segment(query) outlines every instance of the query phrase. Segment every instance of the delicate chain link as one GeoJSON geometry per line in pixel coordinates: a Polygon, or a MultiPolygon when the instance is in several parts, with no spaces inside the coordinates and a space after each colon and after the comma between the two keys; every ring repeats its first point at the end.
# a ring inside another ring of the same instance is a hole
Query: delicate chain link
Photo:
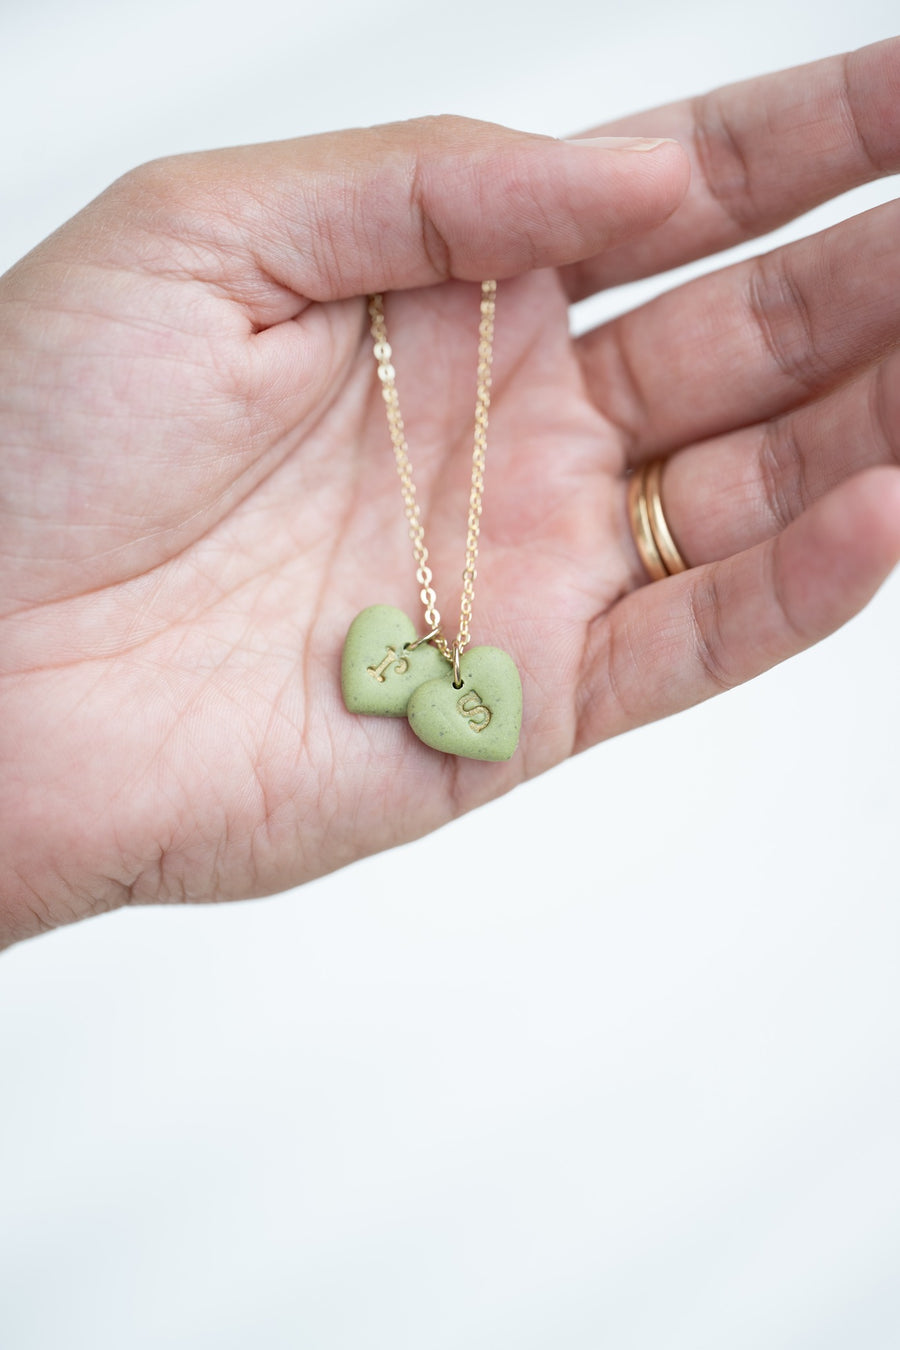
{"type": "Polygon", "coordinates": [[[480,310],[475,423],[467,529],[458,633],[454,642],[449,642],[440,630],[441,623],[416,491],[396,385],[396,372],[391,362],[392,350],[387,338],[382,295],[370,295],[368,306],[374,349],[390,432],[416,566],[416,574],[427,625],[433,631],[431,640],[449,661],[456,659],[469,643],[480,532],[490,399],[496,290],[496,281],[483,281],[480,310]]]}

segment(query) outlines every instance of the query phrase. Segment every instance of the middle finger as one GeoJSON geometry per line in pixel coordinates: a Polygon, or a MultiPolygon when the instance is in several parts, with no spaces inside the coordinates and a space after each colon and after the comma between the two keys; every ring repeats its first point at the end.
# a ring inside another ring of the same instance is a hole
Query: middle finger
{"type": "Polygon", "coordinates": [[[775,251],[696,279],[584,335],[576,343],[586,383],[599,409],[623,430],[632,465],[681,446],[777,416],[835,386],[900,343],[900,325],[896,297],[900,284],[900,201],[894,201],[775,251]]]}

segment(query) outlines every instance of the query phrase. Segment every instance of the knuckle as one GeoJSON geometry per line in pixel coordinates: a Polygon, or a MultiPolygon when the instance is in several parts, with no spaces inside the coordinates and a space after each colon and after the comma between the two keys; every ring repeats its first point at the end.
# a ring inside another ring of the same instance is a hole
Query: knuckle
{"type": "Polygon", "coordinates": [[[860,99],[857,89],[855,53],[847,52],[840,59],[840,84],[838,97],[841,119],[847,129],[848,138],[863,164],[873,176],[879,176],[886,170],[884,160],[876,151],[865,126],[865,112],[869,100],[864,97],[860,99]]]}
{"type": "Polygon", "coordinates": [[[776,368],[793,383],[799,385],[804,393],[817,390],[828,375],[827,364],[819,353],[810,301],[788,251],[782,250],[760,256],[750,267],[747,291],[747,302],[751,318],[776,368]]]}
{"type": "Polygon", "coordinates": [[[423,176],[422,160],[418,156],[414,166],[410,187],[410,206],[420,232],[422,254],[437,280],[447,280],[452,274],[453,266],[450,242],[437,223],[423,176]]]}
{"type": "Polygon", "coordinates": [[[788,416],[769,423],[763,428],[758,454],[758,466],[764,501],[776,533],[780,532],[805,509],[809,501],[805,456],[801,447],[792,418],[788,416]]]}
{"type": "Polygon", "coordinates": [[[719,90],[695,98],[693,105],[694,143],[695,153],[708,192],[727,218],[743,233],[754,229],[758,214],[753,198],[751,170],[744,144],[727,115],[727,102],[719,90]]]}
{"type": "Polygon", "coordinates": [[[735,687],[741,680],[731,672],[727,658],[727,651],[721,624],[722,605],[715,569],[711,568],[702,576],[696,578],[688,591],[688,616],[692,632],[695,659],[706,681],[718,692],[725,692],[735,687]]]}
{"type": "Polygon", "coordinates": [[[870,404],[870,417],[875,445],[883,448],[890,463],[900,464],[900,386],[896,378],[889,378],[889,365],[883,361],[877,368],[871,385],[870,404]]]}
{"type": "Polygon", "coordinates": [[[787,649],[791,652],[804,649],[817,635],[808,628],[802,621],[789,600],[785,583],[785,574],[782,559],[782,545],[783,535],[779,535],[773,542],[772,548],[767,552],[766,573],[764,580],[767,592],[771,595],[780,623],[783,634],[787,636],[787,649]]]}

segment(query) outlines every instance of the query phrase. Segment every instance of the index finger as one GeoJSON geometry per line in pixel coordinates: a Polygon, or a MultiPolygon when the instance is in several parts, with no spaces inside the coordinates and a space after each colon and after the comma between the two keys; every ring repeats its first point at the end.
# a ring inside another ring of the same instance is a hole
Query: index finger
{"type": "Polygon", "coordinates": [[[684,264],[767,232],[850,188],[900,170],[900,38],[893,38],[845,54],[724,87],[701,96],[628,117],[584,135],[649,135],[677,139],[691,157],[692,179],[688,193],[672,217],[653,232],[564,269],[568,297],[574,302],[596,291],[684,264]]]}

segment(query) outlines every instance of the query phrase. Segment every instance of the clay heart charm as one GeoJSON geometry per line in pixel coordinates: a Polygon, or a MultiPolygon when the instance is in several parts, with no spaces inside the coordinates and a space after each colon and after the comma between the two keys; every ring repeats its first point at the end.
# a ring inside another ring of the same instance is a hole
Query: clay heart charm
{"type": "Polygon", "coordinates": [[[375,605],[363,610],[354,620],[348,632],[342,656],[341,681],[344,702],[349,712],[397,717],[406,716],[409,697],[418,685],[452,671],[447,661],[436,648],[424,642],[411,651],[408,646],[418,640],[415,626],[404,612],[391,606],[375,605]]]}
{"type": "Polygon", "coordinates": [[[407,716],[414,733],[426,744],[445,753],[481,760],[500,761],[509,759],[517,748],[522,716],[522,690],[518,671],[511,657],[500,649],[484,646],[465,651],[460,658],[460,687],[454,687],[452,670],[445,670],[440,676],[419,684],[408,700],[407,716]]]}

